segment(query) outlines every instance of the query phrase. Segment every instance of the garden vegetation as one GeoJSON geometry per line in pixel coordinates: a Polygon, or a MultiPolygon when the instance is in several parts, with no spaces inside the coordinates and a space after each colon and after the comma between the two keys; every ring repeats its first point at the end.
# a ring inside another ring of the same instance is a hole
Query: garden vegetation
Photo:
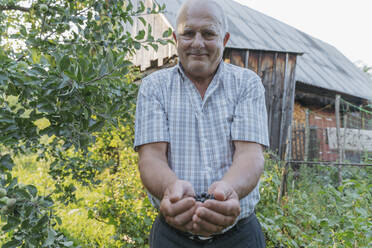
{"type": "MultiPolygon", "coordinates": [[[[38,247],[148,247],[148,234],[157,212],[151,205],[139,178],[137,167],[137,156],[132,147],[135,104],[138,86],[133,82],[141,76],[137,69],[132,66],[129,59],[139,48],[154,49],[170,42],[171,30],[164,30],[163,38],[155,39],[151,34],[152,28],[142,16],[165,11],[165,6],[155,5],[147,9],[143,3],[134,6],[130,1],[118,0],[85,1],[57,0],[38,0],[32,1],[0,0],[0,217],[0,243],[2,248],[22,247],[27,248],[38,247]],[[135,17],[147,28],[132,34],[130,29],[135,17]]],[[[282,167],[279,161],[272,160],[268,155],[261,183],[261,200],[256,211],[264,230],[268,247],[370,247],[372,243],[371,212],[371,192],[372,182],[370,168],[347,168],[343,170],[345,180],[341,186],[336,186],[334,168],[321,166],[301,167],[300,179],[290,178],[288,194],[277,202],[282,167]]]]}

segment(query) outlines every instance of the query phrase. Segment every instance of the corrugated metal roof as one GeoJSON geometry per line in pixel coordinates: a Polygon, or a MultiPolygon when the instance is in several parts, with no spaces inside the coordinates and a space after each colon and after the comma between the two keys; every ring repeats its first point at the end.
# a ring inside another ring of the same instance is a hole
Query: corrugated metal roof
{"type": "MultiPolygon", "coordinates": [[[[296,81],[366,99],[372,99],[372,80],[366,75],[334,47],[301,31],[264,14],[231,0],[217,0],[226,12],[231,38],[226,47],[236,48],[299,53],[305,53],[301,56],[298,56],[296,75],[296,81]]],[[[184,0],[155,0],[160,4],[167,4],[165,16],[173,27],[175,27],[177,11],[184,0]]]]}

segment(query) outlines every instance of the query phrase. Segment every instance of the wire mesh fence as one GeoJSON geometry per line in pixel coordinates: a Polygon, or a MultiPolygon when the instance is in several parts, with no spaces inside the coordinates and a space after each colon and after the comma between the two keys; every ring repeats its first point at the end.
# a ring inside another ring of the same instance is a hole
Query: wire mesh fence
{"type": "Polygon", "coordinates": [[[286,161],[280,161],[284,163],[281,184],[278,196],[279,203],[287,190],[287,180],[289,169],[293,170],[295,179],[300,176],[300,165],[316,166],[320,165],[329,166],[337,166],[337,172],[335,176],[338,185],[342,185],[343,179],[351,169],[342,170],[341,166],[353,166],[360,173],[365,173],[363,167],[372,167],[372,105],[362,108],[344,100],[337,95],[335,106],[328,105],[320,109],[315,110],[306,109],[298,112],[295,105],[294,115],[289,143],[287,147],[287,157],[286,161]]]}
{"type": "Polygon", "coordinates": [[[292,128],[290,156],[289,160],[308,164],[317,163],[333,164],[368,165],[372,165],[372,110],[367,107],[363,108],[355,105],[340,98],[338,107],[329,105],[317,110],[313,110],[305,109],[302,117],[295,118],[292,124],[292,128]]]}

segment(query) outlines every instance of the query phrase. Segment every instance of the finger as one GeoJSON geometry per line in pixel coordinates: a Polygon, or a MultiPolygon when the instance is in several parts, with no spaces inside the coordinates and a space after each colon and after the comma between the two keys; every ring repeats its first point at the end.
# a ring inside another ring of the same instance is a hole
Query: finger
{"type": "Polygon", "coordinates": [[[188,223],[186,223],[185,228],[187,230],[184,230],[189,232],[192,231],[193,227],[193,224],[192,217],[188,223]]]}
{"type": "Polygon", "coordinates": [[[238,200],[234,199],[230,199],[230,200],[223,201],[213,200],[208,200],[204,202],[203,206],[208,209],[226,216],[230,216],[237,217],[240,213],[240,204],[238,200]]]}
{"type": "Polygon", "coordinates": [[[214,199],[218,200],[219,201],[225,201],[227,197],[224,192],[220,191],[214,191],[213,196],[214,194],[214,199]]]}
{"type": "Polygon", "coordinates": [[[197,223],[193,223],[193,225],[192,234],[196,235],[205,236],[203,237],[208,237],[212,235],[212,233],[209,233],[205,231],[200,227],[199,227],[197,223]]]}
{"type": "Polygon", "coordinates": [[[227,227],[233,224],[234,224],[235,220],[236,220],[236,216],[232,216],[224,215],[220,213],[216,212],[204,207],[201,207],[197,209],[195,215],[200,219],[214,225],[225,227],[227,227]]]}
{"type": "Polygon", "coordinates": [[[193,187],[191,183],[186,181],[184,181],[184,196],[188,196],[193,197],[195,196],[195,192],[193,187]]]}
{"type": "Polygon", "coordinates": [[[189,182],[185,181],[178,181],[171,189],[169,194],[169,198],[172,203],[173,203],[178,201],[186,196],[192,197],[195,195],[194,190],[192,186],[189,182]]]}
{"type": "MultiPolygon", "coordinates": [[[[187,224],[190,222],[192,222],[192,218],[194,214],[195,209],[195,205],[194,207],[188,208],[186,211],[172,217],[173,216],[167,216],[166,219],[167,223],[171,224],[173,226],[178,227],[182,227],[186,229],[187,229],[187,224]]],[[[190,224],[188,227],[189,227],[190,230],[190,224]]]]}
{"type": "Polygon", "coordinates": [[[219,181],[211,185],[208,191],[209,194],[213,194],[215,199],[220,201],[224,201],[227,200],[232,193],[233,190],[231,186],[224,182],[219,181]]]}
{"type": "Polygon", "coordinates": [[[183,198],[182,197],[184,192],[183,193],[183,188],[181,184],[179,183],[175,183],[170,189],[168,196],[171,203],[174,203],[178,201],[183,198]]]}
{"type": "Polygon", "coordinates": [[[202,219],[194,215],[193,218],[194,223],[193,228],[193,230],[199,234],[204,236],[208,236],[219,233],[224,229],[223,226],[216,225],[202,219]]]}
{"type": "Polygon", "coordinates": [[[191,197],[186,197],[188,198],[184,198],[172,204],[168,198],[163,199],[161,202],[160,206],[160,210],[164,217],[171,216],[169,217],[173,217],[182,213],[188,210],[194,206],[195,204],[195,199],[191,197]]]}
{"type": "Polygon", "coordinates": [[[203,203],[199,201],[195,201],[195,210],[198,209],[198,208],[203,206],[203,203]]]}

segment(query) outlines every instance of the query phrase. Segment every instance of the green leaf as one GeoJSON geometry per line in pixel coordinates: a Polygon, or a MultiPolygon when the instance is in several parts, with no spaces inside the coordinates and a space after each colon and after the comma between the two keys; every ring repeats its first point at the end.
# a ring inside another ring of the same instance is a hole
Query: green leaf
{"type": "Polygon", "coordinates": [[[140,6],[137,12],[140,13],[144,12],[145,10],[145,6],[143,2],[144,1],[140,1],[140,6]]]}
{"type": "Polygon", "coordinates": [[[29,219],[25,219],[21,224],[21,229],[25,230],[31,228],[32,226],[30,223],[29,219]]]}
{"type": "Polygon", "coordinates": [[[163,38],[167,38],[171,36],[173,32],[172,29],[172,28],[167,29],[169,30],[164,31],[162,36],[163,38]]]}
{"type": "Polygon", "coordinates": [[[144,30],[140,30],[135,38],[137,40],[142,40],[145,36],[145,31],[144,30]]]}
{"type": "Polygon", "coordinates": [[[8,232],[12,230],[18,226],[21,222],[18,218],[14,217],[9,215],[7,220],[7,224],[2,227],[2,229],[4,232],[8,232]]]}
{"type": "Polygon", "coordinates": [[[68,241],[66,242],[62,242],[60,243],[67,247],[70,247],[74,244],[73,243],[72,241],[68,241]]]}
{"type": "Polygon", "coordinates": [[[141,44],[138,42],[134,41],[133,44],[134,42],[134,47],[137,51],[138,50],[141,48],[141,44]]]}
{"type": "Polygon", "coordinates": [[[75,81],[78,80],[78,79],[75,74],[75,71],[65,70],[63,73],[68,77],[73,80],[75,81]]]}
{"type": "Polygon", "coordinates": [[[366,217],[368,216],[368,214],[366,210],[363,208],[357,207],[356,206],[355,211],[361,215],[361,216],[366,217]]]}
{"type": "Polygon", "coordinates": [[[25,26],[23,25],[22,24],[20,28],[20,32],[23,36],[27,36],[27,31],[25,26]]]}
{"type": "Polygon", "coordinates": [[[18,196],[18,197],[27,199],[28,200],[32,199],[31,198],[31,195],[24,189],[16,189],[15,192],[18,196]]]}
{"type": "Polygon", "coordinates": [[[40,219],[39,220],[36,225],[37,228],[40,228],[44,226],[44,224],[45,224],[47,223],[49,219],[47,215],[45,215],[40,219]]]}
{"type": "Polygon", "coordinates": [[[152,27],[149,23],[148,25],[148,28],[147,33],[148,37],[147,35],[147,41],[150,42],[154,41],[154,37],[152,35],[152,27]]]}
{"type": "Polygon", "coordinates": [[[131,1],[128,1],[127,5],[128,4],[126,8],[126,12],[127,10],[128,12],[132,10],[133,8],[133,3],[132,5],[131,1]]]}
{"type": "Polygon", "coordinates": [[[156,52],[158,49],[158,45],[153,43],[149,43],[149,44],[156,52]]]}
{"type": "Polygon", "coordinates": [[[9,79],[7,75],[2,72],[0,72],[0,84],[2,84],[2,83],[7,81],[9,79]]]}
{"type": "Polygon", "coordinates": [[[102,121],[95,122],[91,120],[90,119],[89,126],[89,132],[95,132],[101,130],[105,123],[106,122],[102,121]]]}
{"type": "Polygon", "coordinates": [[[41,56],[39,51],[37,50],[39,49],[33,48],[31,50],[31,56],[33,63],[37,64],[38,63],[40,62],[41,56]]]}
{"type": "Polygon", "coordinates": [[[112,71],[114,68],[114,57],[113,53],[111,49],[108,49],[106,57],[106,61],[108,69],[108,71],[112,71]]]}
{"type": "Polygon", "coordinates": [[[27,205],[29,206],[25,206],[25,213],[24,215],[27,219],[35,210],[35,209],[33,205],[27,205]]]}
{"type": "Polygon", "coordinates": [[[33,185],[27,185],[26,188],[30,194],[34,197],[36,197],[37,193],[37,188],[33,185]]]}
{"type": "Polygon", "coordinates": [[[62,221],[60,217],[56,216],[55,215],[55,219],[59,226],[60,225],[62,224],[62,221]]]}
{"type": "Polygon", "coordinates": [[[106,62],[107,61],[103,61],[100,66],[99,75],[102,76],[108,72],[108,66],[106,62]]]}
{"type": "Polygon", "coordinates": [[[157,42],[158,42],[162,45],[166,45],[169,43],[167,41],[162,39],[158,39],[157,42]]]}
{"type": "Polygon", "coordinates": [[[147,23],[146,20],[142,17],[141,16],[137,18],[142,22],[142,23],[145,27],[147,23]]]}
{"type": "Polygon", "coordinates": [[[68,55],[64,55],[66,56],[63,56],[61,60],[60,60],[58,64],[59,70],[59,71],[63,72],[61,71],[67,71],[65,70],[69,67],[70,63],[70,60],[68,55]]]}
{"type": "Polygon", "coordinates": [[[134,23],[132,18],[130,16],[129,18],[128,16],[127,21],[133,26],[134,23]]]}
{"type": "Polygon", "coordinates": [[[23,241],[14,239],[8,242],[3,245],[2,244],[2,248],[14,248],[18,247],[23,243],[21,242],[23,241]]]}
{"type": "Polygon", "coordinates": [[[48,230],[48,236],[43,245],[44,246],[49,246],[53,244],[56,238],[57,233],[52,229],[50,227],[48,230]]]}
{"type": "Polygon", "coordinates": [[[14,165],[14,163],[10,155],[9,154],[5,154],[7,155],[1,156],[0,161],[0,166],[4,167],[9,170],[13,170],[12,169],[14,165]]]}

